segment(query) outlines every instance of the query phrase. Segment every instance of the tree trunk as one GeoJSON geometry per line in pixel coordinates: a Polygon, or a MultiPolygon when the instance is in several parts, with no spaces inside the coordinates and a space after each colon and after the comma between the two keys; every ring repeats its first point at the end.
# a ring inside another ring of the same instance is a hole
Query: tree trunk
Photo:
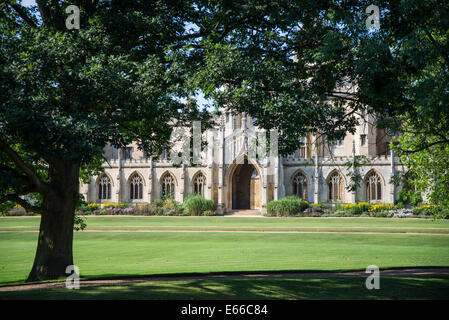
{"type": "Polygon", "coordinates": [[[74,218],[76,206],[79,199],[79,163],[69,160],[59,160],[52,160],[49,169],[49,192],[43,193],[43,198],[41,220],[36,255],[32,269],[28,277],[27,281],[36,281],[54,279],[68,276],[65,272],[67,266],[73,265],[73,251],[72,253],[74,218]]]}

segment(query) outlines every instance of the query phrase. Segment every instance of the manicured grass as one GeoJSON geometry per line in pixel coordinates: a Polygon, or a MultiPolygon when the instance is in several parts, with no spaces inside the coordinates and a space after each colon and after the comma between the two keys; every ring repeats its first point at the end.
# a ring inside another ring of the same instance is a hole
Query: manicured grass
{"type": "Polygon", "coordinates": [[[367,290],[365,286],[365,278],[313,278],[291,279],[287,278],[277,279],[252,279],[206,280],[173,281],[167,282],[154,282],[104,287],[83,287],[78,290],[69,290],[64,288],[13,292],[0,292],[0,299],[121,299],[191,300],[212,299],[224,300],[229,299],[249,299],[254,300],[271,299],[293,300],[306,299],[431,299],[449,299],[449,275],[438,275],[436,276],[412,277],[380,277],[380,290],[367,290]]]}
{"type": "MultiPolygon", "coordinates": [[[[449,233],[449,220],[413,219],[369,218],[273,218],[197,217],[174,217],[122,216],[118,217],[86,216],[87,224],[87,230],[106,230],[110,229],[119,230],[161,229],[166,230],[180,229],[191,230],[251,230],[256,231],[260,230],[273,231],[338,231],[361,232],[408,232],[431,233],[449,233]]],[[[7,217],[0,219],[0,231],[25,231],[38,230],[40,217],[7,217]]]]}
{"type": "MultiPolygon", "coordinates": [[[[381,268],[423,266],[449,266],[449,235],[367,234],[312,233],[282,233],[156,232],[134,232],[76,232],[74,244],[74,261],[80,268],[81,276],[87,278],[176,273],[235,271],[290,270],[339,270],[364,269],[369,265],[376,265],[381,268]]],[[[419,230],[426,228],[449,228],[449,221],[443,220],[354,218],[234,218],[212,217],[88,217],[88,228],[97,229],[101,226],[114,229],[120,226],[140,226],[139,229],[148,229],[152,226],[185,229],[179,226],[200,226],[211,229],[212,226],[242,228],[257,227],[261,230],[268,230],[274,227],[297,227],[328,228],[338,231],[349,231],[339,227],[391,228],[382,231],[400,230],[404,227],[419,230]]],[[[38,234],[34,232],[0,232],[0,285],[5,284],[22,282],[30,270],[35,252],[38,234]]],[[[39,225],[39,218],[0,218],[0,227],[35,226],[39,225]]]]}

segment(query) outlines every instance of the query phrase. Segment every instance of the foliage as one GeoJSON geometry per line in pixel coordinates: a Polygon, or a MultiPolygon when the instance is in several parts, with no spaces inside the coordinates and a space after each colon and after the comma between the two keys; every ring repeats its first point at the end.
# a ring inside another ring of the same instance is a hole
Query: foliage
{"type": "Polygon", "coordinates": [[[413,208],[413,210],[414,214],[418,215],[427,216],[433,216],[438,214],[438,206],[434,205],[425,204],[413,208]]]}
{"type": "Polygon", "coordinates": [[[203,215],[212,215],[211,213],[215,212],[216,206],[213,200],[207,200],[199,194],[191,194],[184,199],[183,208],[185,214],[190,215],[198,216],[203,215]]]}
{"type": "Polygon", "coordinates": [[[7,215],[10,211],[12,207],[13,209],[14,203],[10,201],[6,201],[2,203],[0,203],[0,215],[7,215]]]}
{"type": "Polygon", "coordinates": [[[352,159],[352,161],[349,161],[345,163],[345,165],[347,169],[349,180],[348,186],[346,187],[348,191],[352,192],[357,190],[359,188],[363,178],[362,177],[360,173],[359,168],[363,167],[364,166],[369,165],[369,161],[367,157],[363,155],[355,155],[352,159]]]}
{"type": "Polygon", "coordinates": [[[342,206],[343,211],[348,214],[353,215],[361,215],[361,214],[369,212],[372,205],[366,202],[362,202],[358,203],[353,203],[347,204],[342,206]]]}
{"type": "Polygon", "coordinates": [[[410,202],[409,197],[407,190],[403,189],[402,189],[398,192],[397,197],[395,201],[395,204],[402,206],[404,206],[410,202]]]}
{"type": "Polygon", "coordinates": [[[77,231],[84,230],[87,226],[86,220],[82,217],[78,215],[75,215],[74,222],[74,230],[77,231]]]}
{"type": "Polygon", "coordinates": [[[386,217],[389,215],[389,211],[395,208],[394,205],[387,203],[379,203],[371,206],[368,210],[370,216],[373,217],[386,217]]]}
{"type": "MultiPolygon", "coordinates": [[[[445,208],[449,208],[449,171],[446,169],[449,168],[449,144],[436,144],[417,152],[406,152],[406,150],[415,150],[426,144],[431,144],[440,140],[440,134],[434,133],[415,133],[416,130],[420,130],[410,120],[404,122],[403,130],[410,132],[405,132],[395,140],[396,142],[395,148],[401,156],[401,160],[409,170],[409,177],[406,183],[410,186],[407,195],[413,205],[417,205],[423,200],[421,195],[425,195],[429,202],[445,208]]],[[[405,194],[401,194],[401,200],[405,199],[405,194]]],[[[433,125],[429,123],[429,126],[433,125]]]]}
{"type": "Polygon", "coordinates": [[[303,200],[297,196],[291,195],[293,196],[287,196],[278,200],[270,201],[267,205],[267,211],[266,216],[277,216],[282,217],[293,216],[301,214],[304,210],[308,208],[309,206],[308,202],[303,200]]]}
{"type": "Polygon", "coordinates": [[[214,216],[216,214],[215,211],[209,210],[207,210],[203,212],[203,215],[206,216],[214,216]]]}

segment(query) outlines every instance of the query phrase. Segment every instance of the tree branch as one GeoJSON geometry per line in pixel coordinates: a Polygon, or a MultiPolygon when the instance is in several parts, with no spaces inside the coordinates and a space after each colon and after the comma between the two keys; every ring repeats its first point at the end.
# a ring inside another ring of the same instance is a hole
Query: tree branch
{"type": "Polygon", "coordinates": [[[440,45],[435,39],[429,31],[428,29],[424,28],[424,31],[432,43],[438,50],[446,63],[447,67],[449,67],[449,57],[445,54],[443,49],[442,49],[440,45]]]}
{"type": "Polygon", "coordinates": [[[22,199],[19,195],[14,193],[15,194],[8,194],[0,198],[0,203],[3,203],[7,201],[11,201],[21,205],[27,212],[31,211],[32,212],[39,213],[43,213],[43,209],[41,207],[35,206],[34,206],[24,199],[22,199]]]}
{"type": "Polygon", "coordinates": [[[31,27],[36,29],[37,27],[37,26],[34,22],[28,15],[24,7],[16,3],[9,4],[19,16],[31,27]]]}
{"type": "Polygon", "coordinates": [[[42,191],[44,190],[43,185],[43,183],[38,176],[35,171],[28,166],[18,154],[18,153],[14,150],[7,144],[1,139],[0,140],[0,151],[7,155],[9,159],[11,159],[20,170],[30,179],[31,183],[32,184],[36,186],[38,190],[42,191]]]}
{"type": "Polygon", "coordinates": [[[449,140],[437,140],[439,141],[434,141],[436,142],[426,144],[421,147],[417,149],[411,150],[407,150],[400,148],[398,149],[403,153],[408,153],[406,154],[416,153],[422,151],[431,147],[435,145],[449,143],[449,140]]]}
{"type": "Polygon", "coordinates": [[[64,20],[62,16],[62,11],[57,1],[53,0],[49,3],[42,0],[36,0],[42,19],[45,25],[53,27],[59,30],[65,30],[65,25],[64,20]],[[56,10],[52,10],[51,4],[56,8],[56,10]]]}

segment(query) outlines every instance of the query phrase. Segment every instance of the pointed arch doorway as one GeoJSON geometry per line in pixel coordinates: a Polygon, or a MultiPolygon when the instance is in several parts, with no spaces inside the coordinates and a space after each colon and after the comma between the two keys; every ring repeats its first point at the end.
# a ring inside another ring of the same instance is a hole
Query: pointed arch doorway
{"type": "Polygon", "coordinates": [[[260,209],[260,196],[261,178],[257,169],[253,164],[248,163],[246,157],[243,164],[236,164],[232,176],[232,210],[256,209],[260,209]]]}

